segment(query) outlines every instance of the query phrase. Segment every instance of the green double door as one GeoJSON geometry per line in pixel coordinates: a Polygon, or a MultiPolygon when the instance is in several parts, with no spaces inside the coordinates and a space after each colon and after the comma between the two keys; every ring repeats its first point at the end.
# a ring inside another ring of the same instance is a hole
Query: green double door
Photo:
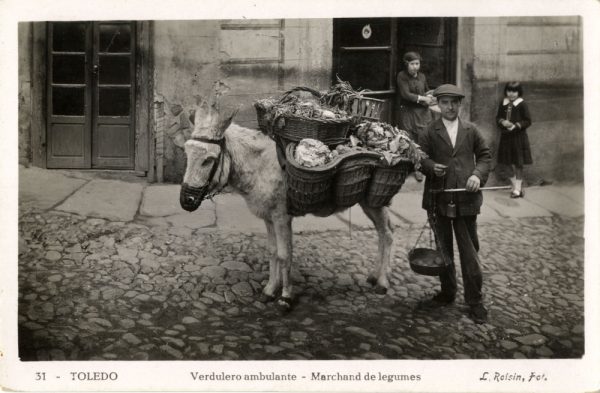
{"type": "Polygon", "coordinates": [[[47,168],[60,168],[134,169],[135,131],[134,125],[135,103],[135,24],[131,22],[53,22],[48,24],[47,117],[47,168]]]}

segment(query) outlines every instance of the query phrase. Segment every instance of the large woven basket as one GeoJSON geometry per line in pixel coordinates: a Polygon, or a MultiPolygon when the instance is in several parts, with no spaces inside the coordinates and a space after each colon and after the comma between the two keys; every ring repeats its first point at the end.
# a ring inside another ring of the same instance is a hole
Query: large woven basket
{"type": "Polygon", "coordinates": [[[374,169],[366,198],[367,205],[375,208],[377,207],[388,206],[393,197],[401,188],[405,181],[407,174],[412,171],[413,163],[408,159],[402,159],[400,162],[393,166],[379,165],[374,169]]]}
{"type": "Polygon", "coordinates": [[[366,193],[371,179],[373,170],[375,169],[381,157],[379,153],[364,151],[366,152],[357,152],[345,154],[340,157],[341,161],[337,169],[335,180],[334,200],[337,206],[345,207],[349,207],[364,199],[366,193]]]}
{"type": "Polygon", "coordinates": [[[331,147],[346,142],[350,124],[350,119],[317,119],[287,114],[275,119],[273,132],[288,144],[291,142],[298,142],[304,139],[309,138],[318,140],[331,147]],[[283,125],[282,123],[280,119],[283,119],[283,125]]]}
{"type": "Polygon", "coordinates": [[[286,148],[286,155],[287,193],[288,209],[295,212],[308,213],[315,212],[332,203],[334,193],[333,180],[336,173],[336,167],[340,162],[339,158],[331,161],[327,164],[322,166],[310,168],[304,167],[296,162],[294,155],[296,143],[289,143],[286,148]]]}

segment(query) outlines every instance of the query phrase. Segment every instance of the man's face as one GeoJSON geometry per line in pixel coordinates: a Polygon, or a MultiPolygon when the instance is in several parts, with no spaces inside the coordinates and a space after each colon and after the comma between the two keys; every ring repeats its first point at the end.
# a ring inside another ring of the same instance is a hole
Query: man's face
{"type": "Polygon", "coordinates": [[[438,105],[440,109],[442,117],[447,120],[452,121],[456,119],[458,115],[459,109],[461,105],[461,100],[459,97],[449,96],[443,96],[438,98],[438,105]]]}

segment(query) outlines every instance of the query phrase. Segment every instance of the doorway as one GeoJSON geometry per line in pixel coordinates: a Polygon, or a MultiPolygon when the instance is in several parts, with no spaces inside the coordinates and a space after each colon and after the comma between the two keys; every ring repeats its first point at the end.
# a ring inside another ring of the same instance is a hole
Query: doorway
{"type": "Polygon", "coordinates": [[[47,143],[46,148],[48,168],[104,169],[134,169],[135,161],[135,41],[135,23],[123,21],[114,22],[105,21],[101,22],[52,22],[48,24],[47,99],[47,143]]]}
{"type": "Polygon", "coordinates": [[[404,68],[402,58],[405,52],[413,50],[418,52],[423,56],[422,70],[427,77],[430,88],[434,88],[443,83],[456,83],[456,64],[457,18],[432,18],[415,17],[411,18],[349,18],[333,19],[333,83],[337,83],[336,76],[350,83],[354,89],[368,89],[372,91],[365,95],[385,100],[385,105],[381,117],[382,121],[393,122],[396,117],[393,110],[396,97],[396,74],[404,68]]]}

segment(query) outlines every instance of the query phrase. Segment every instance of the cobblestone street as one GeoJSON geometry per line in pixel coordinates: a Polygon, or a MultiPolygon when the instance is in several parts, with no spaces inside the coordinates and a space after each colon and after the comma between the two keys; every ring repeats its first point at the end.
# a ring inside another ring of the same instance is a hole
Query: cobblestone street
{"type": "Polygon", "coordinates": [[[256,301],[269,273],[265,234],[250,232],[224,231],[214,228],[193,229],[135,219],[129,222],[90,218],[73,213],[25,208],[19,213],[19,342],[22,360],[28,360],[311,359],[452,359],[475,358],[580,358],[584,351],[583,306],[584,268],[583,217],[550,216],[514,218],[479,223],[484,278],[484,289],[490,316],[488,324],[477,325],[467,318],[461,288],[456,303],[440,310],[420,309],[419,302],[437,291],[437,279],[415,274],[410,269],[405,255],[414,243],[422,226],[405,222],[396,224],[395,236],[396,246],[390,278],[392,286],[386,295],[376,295],[365,281],[377,251],[376,233],[373,229],[306,232],[295,235],[293,273],[296,307],[290,314],[281,315],[274,305],[256,301]]]}

